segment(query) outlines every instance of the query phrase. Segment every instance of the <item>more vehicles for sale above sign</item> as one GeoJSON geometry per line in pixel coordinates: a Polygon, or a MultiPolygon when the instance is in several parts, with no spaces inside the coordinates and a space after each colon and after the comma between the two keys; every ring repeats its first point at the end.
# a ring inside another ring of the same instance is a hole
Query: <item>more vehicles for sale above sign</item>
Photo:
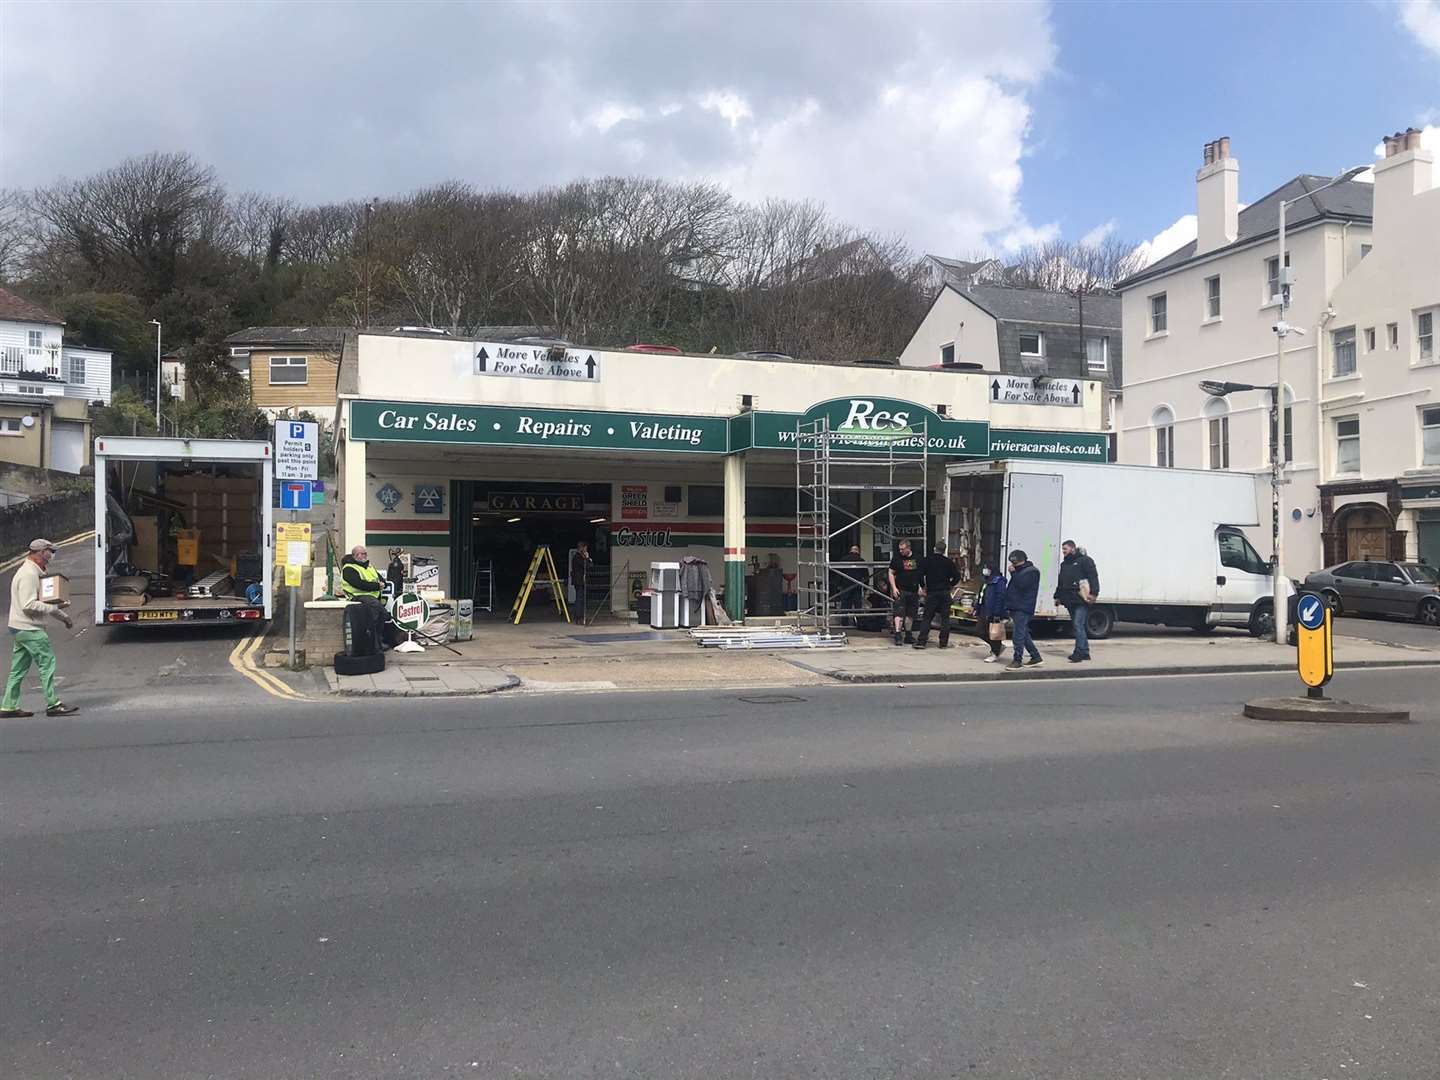
{"type": "Polygon", "coordinates": [[[599,382],[601,377],[601,357],[593,350],[566,349],[560,346],[525,345],[483,342],[473,344],[475,375],[558,380],[582,382],[599,382]]]}
{"type": "Polygon", "coordinates": [[[989,386],[991,403],[1030,405],[1080,407],[1083,401],[1083,388],[1079,380],[1022,377],[1001,375],[992,379],[989,386]]]}

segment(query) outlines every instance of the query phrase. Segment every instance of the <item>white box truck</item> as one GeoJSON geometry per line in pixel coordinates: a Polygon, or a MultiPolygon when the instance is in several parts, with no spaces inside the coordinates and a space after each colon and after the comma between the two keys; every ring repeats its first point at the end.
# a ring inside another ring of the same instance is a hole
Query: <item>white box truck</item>
{"type": "Polygon", "coordinates": [[[1090,616],[1090,637],[1105,638],[1118,620],[1204,630],[1219,626],[1243,626],[1258,636],[1273,632],[1271,567],[1253,548],[1242,529],[1259,525],[1259,479],[1250,474],[1107,464],[1007,460],[947,466],[942,502],[942,534],[967,574],[975,577],[983,564],[1004,566],[1009,551],[1023,549],[1042,574],[1037,619],[1066,620],[1069,614],[1053,600],[1064,540],[1073,540],[1096,561],[1101,594],[1090,616]]]}
{"type": "Polygon", "coordinates": [[[209,439],[101,437],[95,439],[95,624],[177,625],[183,623],[271,620],[273,613],[273,448],[269,442],[209,439]]]}

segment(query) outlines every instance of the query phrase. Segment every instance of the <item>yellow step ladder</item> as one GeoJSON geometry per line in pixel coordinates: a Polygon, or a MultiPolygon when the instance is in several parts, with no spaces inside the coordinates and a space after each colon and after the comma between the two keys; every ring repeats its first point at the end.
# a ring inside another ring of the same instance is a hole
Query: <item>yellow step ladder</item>
{"type": "Polygon", "coordinates": [[[568,622],[572,621],[566,601],[563,583],[560,579],[548,545],[541,545],[536,548],[512,608],[511,623],[518,625],[523,618],[528,601],[536,585],[550,586],[558,613],[568,622]],[[547,571],[547,576],[540,577],[541,570],[547,571]]]}

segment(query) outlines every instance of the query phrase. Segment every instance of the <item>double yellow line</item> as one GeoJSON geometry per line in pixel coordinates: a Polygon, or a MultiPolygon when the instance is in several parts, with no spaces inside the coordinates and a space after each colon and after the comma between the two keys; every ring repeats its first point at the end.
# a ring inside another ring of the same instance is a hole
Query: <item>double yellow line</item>
{"type": "Polygon", "coordinates": [[[240,640],[228,656],[229,664],[241,675],[269,694],[282,700],[307,701],[312,699],[290,687],[277,677],[255,663],[254,657],[264,642],[265,634],[263,630],[253,636],[240,640]]]}
{"type": "MultiPolygon", "coordinates": [[[[55,543],[57,548],[63,547],[84,541],[94,536],[94,531],[90,530],[55,543]]],[[[19,555],[0,563],[0,573],[6,572],[20,565],[29,553],[23,553],[19,555]]]]}

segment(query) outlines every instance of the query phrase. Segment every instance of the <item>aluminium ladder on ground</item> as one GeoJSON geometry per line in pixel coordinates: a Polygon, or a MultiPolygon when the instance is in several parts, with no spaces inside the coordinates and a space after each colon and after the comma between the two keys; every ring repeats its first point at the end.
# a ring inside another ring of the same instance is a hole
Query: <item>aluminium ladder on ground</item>
{"type": "Polygon", "coordinates": [[[879,612],[887,616],[891,597],[876,577],[884,573],[902,538],[910,541],[917,559],[927,551],[928,431],[924,421],[897,435],[860,435],[832,430],[827,416],[797,424],[796,455],[797,485],[797,616],[827,632],[843,622],[879,612]],[[832,544],[854,529],[862,533],[853,541],[863,547],[861,560],[831,557],[832,544]],[[884,555],[881,559],[864,558],[863,530],[872,530],[871,554],[878,547],[884,555]],[[838,496],[854,494],[855,509],[837,502],[838,496]],[[873,596],[885,602],[879,609],[868,606],[873,596]]]}

